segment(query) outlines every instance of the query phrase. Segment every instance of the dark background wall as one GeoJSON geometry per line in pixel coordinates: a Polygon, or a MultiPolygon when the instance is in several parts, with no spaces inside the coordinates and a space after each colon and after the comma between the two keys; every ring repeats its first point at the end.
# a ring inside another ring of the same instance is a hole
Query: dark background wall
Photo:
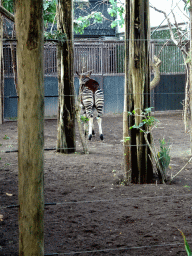
{"type": "Polygon", "coordinates": [[[155,111],[177,110],[181,110],[183,109],[182,102],[184,100],[185,94],[185,74],[171,74],[173,75],[163,74],[165,75],[161,75],[160,83],[159,84],[153,91],[151,95],[152,106],[153,106],[155,111]]]}
{"type": "MultiPolygon", "coordinates": [[[[183,110],[182,102],[184,99],[185,77],[186,76],[183,74],[175,75],[161,75],[161,79],[159,84],[151,93],[151,106],[154,107],[153,111],[179,110],[183,110]]],[[[92,76],[92,78],[98,81],[102,88],[104,92],[105,101],[104,110],[104,114],[111,113],[123,113],[124,95],[124,76],[107,75],[109,76],[92,76]]],[[[56,77],[45,77],[45,117],[52,117],[57,116],[58,98],[58,83],[56,77]]],[[[4,118],[13,118],[17,117],[17,97],[13,78],[5,78],[4,103],[4,118]]],[[[76,94],[78,93],[79,83],[78,79],[75,75],[74,83],[76,94]]]]}

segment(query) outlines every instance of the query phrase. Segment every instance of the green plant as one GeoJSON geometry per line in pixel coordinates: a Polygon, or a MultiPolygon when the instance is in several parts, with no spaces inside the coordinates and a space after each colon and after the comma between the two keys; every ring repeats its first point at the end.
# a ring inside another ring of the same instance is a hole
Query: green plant
{"type": "Polygon", "coordinates": [[[66,34],[60,32],[60,31],[55,30],[51,32],[48,32],[44,31],[44,37],[47,39],[56,39],[62,42],[65,42],[67,37],[66,38],[66,34]]]}
{"type": "Polygon", "coordinates": [[[188,244],[186,238],[184,234],[181,230],[178,229],[183,237],[184,241],[185,250],[186,250],[188,256],[192,256],[192,253],[188,244]]]}
{"type": "Polygon", "coordinates": [[[6,140],[10,139],[6,134],[3,139],[6,140]]]}
{"type": "MultiPolygon", "coordinates": [[[[91,13],[86,16],[81,17],[81,15],[78,19],[74,20],[74,29],[75,33],[78,33],[83,34],[85,28],[96,23],[101,23],[105,20],[110,20],[104,16],[101,12],[93,11],[91,13]]],[[[125,11],[124,4],[121,4],[114,0],[109,0],[110,4],[110,6],[107,11],[109,15],[114,19],[109,21],[111,21],[111,27],[113,28],[117,26],[118,25],[122,27],[123,27],[124,21],[124,17],[125,11]]]]}
{"type": "Polygon", "coordinates": [[[160,150],[157,155],[161,166],[165,174],[166,174],[168,168],[170,163],[170,148],[169,143],[166,142],[164,138],[161,141],[161,139],[159,140],[160,144],[160,150]]]}
{"type": "Polygon", "coordinates": [[[124,140],[124,142],[126,142],[130,140],[130,137],[125,137],[124,140]]]}
{"type": "Polygon", "coordinates": [[[81,115],[80,118],[83,123],[87,123],[89,120],[90,119],[86,117],[81,115]]]}
{"type": "Polygon", "coordinates": [[[14,7],[13,0],[3,0],[2,3],[3,7],[7,9],[9,12],[13,13],[14,11],[14,7]]]}
{"type": "Polygon", "coordinates": [[[8,119],[11,121],[16,121],[17,119],[17,117],[9,117],[8,119]]]}
{"type": "MultiPolygon", "coordinates": [[[[43,11],[44,25],[45,29],[47,29],[49,24],[52,23],[51,32],[49,33],[45,33],[45,38],[48,39],[60,39],[53,35],[54,31],[52,34],[53,25],[56,24],[56,6],[58,2],[57,0],[43,0],[43,11]]],[[[74,20],[74,29],[75,33],[78,33],[83,34],[85,28],[96,23],[102,23],[104,19],[105,20],[110,20],[104,16],[101,12],[93,11],[91,13],[86,16],[81,17],[81,15],[79,18],[74,20]]],[[[111,27],[113,28],[118,25],[122,27],[124,23],[124,15],[125,11],[124,4],[120,4],[115,0],[109,0],[110,4],[110,6],[107,11],[108,11],[109,15],[114,18],[113,19],[109,21],[111,22],[111,27]]],[[[14,11],[14,7],[13,0],[3,0],[3,5],[9,12],[13,13],[14,11]]],[[[80,3],[80,7],[82,8],[82,3],[80,3]]]]}
{"type": "MultiPolygon", "coordinates": [[[[142,122],[138,124],[140,125],[136,125],[136,124],[129,128],[131,129],[136,128],[134,129],[139,129],[141,131],[145,133],[149,133],[151,131],[147,130],[144,130],[141,128],[145,126],[143,125],[146,125],[148,129],[149,128],[155,125],[158,121],[155,117],[150,115],[151,111],[152,111],[152,107],[148,108],[144,109],[144,110],[139,116],[143,117],[142,121],[140,121],[142,122]]],[[[128,115],[133,115],[138,116],[138,113],[137,115],[136,110],[131,111],[133,112],[128,112],[128,115]]]]}
{"type": "MultiPolygon", "coordinates": [[[[170,161],[169,150],[165,144],[164,140],[162,140],[160,150],[158,154],[156,154],[156,152],[155,148],[153,144],[149,142],[148,138],[148,134],[150,134],[155,125],[158,121],[155,117],[150,115],[151,110],[152,109],[151,107],[149,108],[144,109],[144,111],[139,114],[137,112],[139,111],[135,110],[131,111],[133,112],[128,112],[128,115],[133,115],[136,117],[140,116],[141,117],[142,117],[141,121],[137,126],[136,124],[129,128],[132,129],[136,129],[144,133],[144,137],[147,144],[150,150],[154,160],[156,164],[158,174],[160,179],[162,183],[166,182],[166,172],[164,168],[165,167],[166,168],[169,164],[170,161]]],[[[150,135],[152,141],[152,134],[151,136],[150,135]]]]}

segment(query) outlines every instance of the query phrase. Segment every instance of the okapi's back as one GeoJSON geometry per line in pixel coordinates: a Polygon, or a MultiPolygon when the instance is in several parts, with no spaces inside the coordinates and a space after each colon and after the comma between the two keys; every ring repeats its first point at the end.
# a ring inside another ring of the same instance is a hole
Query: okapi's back
{"type": "Polygon", "coordinates": [[[92,79],[90,79],[85,83],[85,87],[89,87],[87,88],[94,92],[97,90],[98,90],[99,86],[99,83],[96,81],[92,79]]]}

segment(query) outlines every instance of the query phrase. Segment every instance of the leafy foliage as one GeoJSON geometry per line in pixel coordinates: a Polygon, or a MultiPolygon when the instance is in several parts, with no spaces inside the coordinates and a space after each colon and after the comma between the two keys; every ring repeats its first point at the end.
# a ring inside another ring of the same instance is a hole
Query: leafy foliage
{"type": "MultiPolygon", "coordinates": [[[[88,15],[83,17],[79,17],[78,19],[74,21],[74,29],[75,33],[78,33],[83,34],[85,28],[91,25],[92,24],[98,23],[102,23],[104,19],[106,19],[101,12],[97,12],[95,11],[88,15]]],[[[112,21],[111,26],[113,28],[119,25],[122,27],[124,23],[124,18],[123,16],[125,12],[124,5],[118,6],[117,1],[113,0],[109,0],[109,1],[111,5],[107,10],[110,16],[114,18],[116,17],[116,19],[112,21]],[[119,18],[117,18],[117,17],[119,13],[119,18]]]]}
{"type": "MultiPolygon", "coordinates": [[[[57,0],[43,0],[43,13],[45,26],[49,23],[53,23],[56,12],[56,8],[57,0]]],[[[7,9],[9,12],[14,13],[14,1],[12,0],[3,0],[2,3],[3,7],[7,9]]]]}
{"type": "Polygon", "coordinates": [[[160,163],[162,167],[162,168],[166,174],[166,172],[169,166],[170,160],[170,148],[168,142],[167,144],[164,138],[161,140],[159,140],[160,144],[160,150],[157,155],[160,163]]]}
{"type": "MultiPolygon", "coordinates": [[[[148,139],[148,134],[150,134],[152,130],[155,126],[155,123],[159,121],[152,116],[150,116],[150,113],[152,108],[151,107],[144,109],[144,111],[143,112],[138,114],[136,109],[131,112],[128,112],[128,115],[138,116],[141,117],[142,122],[138,124],[140,125],[134,125],[129,129],[136,129],[144,133],[144,137],[152,154],[154,160],[156,164],[157,170],[159,177],[162,182],[166,182],[166,169],[169,165],[170,159],[169,152],[169,148],[165,143],[164,139],[160,142],[161,144],[159,153],[157,154],[154,146],[148,139]]],[[[152,140],[152,134],[150,137],[151,137],[152,140]]]]}
{"type": "Polygon", "coordinates": [[[44,26],[47,27],[49,23],[56,23],[55,18],[56,12],[56,8],[57,0],[50,0],[52,1],[47,0],[43,0],[43,12],[44,22],[44,26]]]}
{"type": "Polygon", "coordinates": [[[112,7],[108,8],[108,13],[109,13],[111,17],[117,17],[119,13],[120,20],[116,18],[111,24],[112,29],[113,28],[117,26],[118,25],[122,27],[124,23],[124,18],[123,16],[125,12],[124,6],[123,5],[119,6],[118,7],[117,1],[113,0],[109,0],[110,4],[111,2],[111,6],[112,7]]]}
{"type": "MultiPolygon", "coordinates": [[[[147,127],[150,127],[154,125],[158,120],[157,119],[156,120],[154,116],[150,116],[150,113],[152,109],[152,107],[144,109],[144,112],[141,113],[141,115],[143,118],[142,122],[137,125],[136,124],[129,128],[131,129],[135,128],[136,129],[141,129],[139,130],[143,131],[141,128],[145,125],[147,125],[147,127]]],[[[136,115],[136,111],[134,109],[132,112],[128,112],[128,115],[136,115]]]]}
{"type": "Polygon", "coordinates": [[[14,13],[14,7],[13,0],[3,0],[2,3],[3,7],[11,13],[14,13]]]}
{"type": "MultiPolygon", "coordinates": [[[[100,12],[93,11],[89,15],[82,17],[77,18],[79,19],[74,20],[74,29],[75,33],[83,34],[85,28],[93,24],[98,23],[102,23],[104,19],[106,19],[102,13],[100,12]]],[[[43,10],[44,26],[46,30],[48,28],[48,24],[53,23],[51,24],[56,24],[56,10],[57,0],[43,0],[43,10]]],[[[108,12],[111,17],[116,18],[116,19],[112,21],[111,26],[113,28],[118,25],[123,26],[124,22],[124,18],[123,16],[125,12],[124,6],[122,5],[119,6],[115,0],[109,0],[109,1],[111,5],[109,9],[108,7],[108,12]],[[119,15],[119,18],[116,17],[119,15]]],[[[6,9],[12,13],[14,12],[14,7],[13,0],[3,0],[3,5],[6,9]]],[[[58,35],[57,33],[50,31],[52,32],[46,32],[44,36],[48,39],[56,39],[58,35]]]]}
{"type": "Polygon", "coordinates": [[[65,42],[66,40],[66,34],[61,33],[60,31],[55,30],[51,33],[52,32],[46,32],[45,30],[44,35],[44,37],[47,39],[56,39],[60,41],[61,42],[65,42]]]}
{"type": "Polygon", "coordinates": [[[85,28],[91,25],[92,24],[97,23],[102,23],[103,21],[103,16],[101,12],[92,12],[92,13],[88,15],[83,17],[81,16],[76,20],[74,20],[74,29],[75,33],[78,33],[83,34],[85,28]],[[92,23],[91,22],[92,20],[92,23]]]}
{"type": "Polygon", "coordinates": [[[6,140],[10,139],[6,134],[3,139],[6,140]]]}

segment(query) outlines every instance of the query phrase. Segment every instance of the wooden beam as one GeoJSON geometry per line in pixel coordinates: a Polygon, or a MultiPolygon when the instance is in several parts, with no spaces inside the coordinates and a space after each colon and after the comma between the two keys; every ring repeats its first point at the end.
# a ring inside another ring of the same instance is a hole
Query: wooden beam
{"type": "Polygon", "coordinates": [[[15,22],[15,18],[13,14],[6,10],[4,7],[0,6],[0,13],[8,19],[12,21],[13,22],[15,22]]]}

